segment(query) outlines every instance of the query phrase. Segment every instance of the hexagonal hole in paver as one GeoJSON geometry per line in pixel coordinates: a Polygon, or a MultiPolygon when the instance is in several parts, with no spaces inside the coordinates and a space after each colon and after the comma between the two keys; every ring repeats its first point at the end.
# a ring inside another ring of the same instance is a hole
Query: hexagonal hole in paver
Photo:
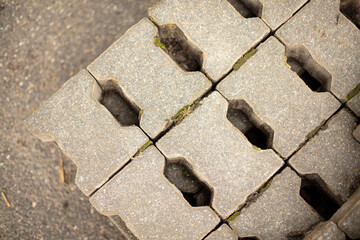
{"type": "Polygon", "coordinates": [[[173,24],[167,24],[158,27],[158,36],[155,37],[155,44],[163,49],[183,70],[188,71],[201,71],[203,60],[203,55],[202,51],[192,44],[187,38],[181,29],[177,25],[173,24]]]}
{"type": "Polygon", "coordinates": [[[102,105],[106,107],[108,110],[122,126],[129,126],[134,125],[139,126],[140,112],[140,108],[133,103],[127,99],[120,87],[119,87],[114,81],[110,80],[101,85],[102,90],[101,97],[99,101],[102,105]]]}
{"type": "Polygon", "coordinates": [[[267,149],[271,148],[273,140],[273,131],[270,126],[269,126],[264,122],[259,119],[254,113],[251,107],[243,100],[238,100],[236,101],[231,101],[228,108],[227,115],[227,119],[238,129],[243,133],[252,144],[259,148],[263,149],[267,149]]]}
{"type": "Polygon", "coordinates": [[[297,74],[311,90],[318,92],[326,92],[326,91],[330,92],[331,78],[332,80],[331,74],[323,67],[317,62],[314,59],[306,48],[302,46],[296,46],[298,47],[286,48],[287,63],[293,71],[297,73],[297,74]]]}
{"type": "Polygon", "coordinates": [[[200,206],[210,206],[211,201],[212,197],[212,192],[208,186],[204,182],[200,181],[190,168],[187,166],[187,162],[183,159],[178,159],[172,161],[166,160],[166,164],[164,170],[164,174],[167,179],[178,188],[190,205],[195,207],[200,206]]]}
{"type": "Polygon", "coordinates": [[[300,194],[301,197],[318,212],[318,214],[326,220],[329,220],[332,216],[338,209],[340,206],[340,202],[330,190],[325,182],[321,179],[319,175],[315,174],[310,174],[303,176],[301,183],[300,194]]]}
{"type": "Polygon", "coordinates": [[[352,22],[360,29],[360,1],[358,0],[341,0],[340,3],[340,12],[352,22]]]}
{"type": "Polygon", "coordinates": [[[262,3],[258,0],[228,0],[229,3],[245,18],[261,17],[263,7],[262,3]]]}

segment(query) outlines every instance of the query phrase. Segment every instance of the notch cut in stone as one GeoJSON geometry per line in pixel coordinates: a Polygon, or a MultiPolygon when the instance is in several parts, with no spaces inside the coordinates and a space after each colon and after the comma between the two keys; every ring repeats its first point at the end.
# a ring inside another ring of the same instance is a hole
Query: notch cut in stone
{"type": "Polygon", "coordinates": [[[195,46],[189,41],[183,32],[177,25],[173,24],[167,24],[158,27],[158,40],[156,37],[155,43],[167,52],[170,56],[183,70],[188,71],[201,71],[203,60],[203,53],[195,46]]]}
{"type": "Polygon", "coordinates": [[[338,209],[340,206],[339,202],[336,198],[331,192],[326,183],[322,180],[318,174],[308,174],[303,177],[301,181],[300,196],[310,205],[318,212],[318,214],[326,220],[329,220],[332,216],[338,209]]]}
{"type": "Polygon", "coordinates": [[[166,160],[166,164],[164,170],[164,174],[167,179],[178,188],[190,205],[194,207],[203,206],[210,206],[211,201],[212,197],[212,192],[208,186],[197,178],[197,177],[193,172],[187,165],[188,165],[184,159],[179,159],[175,161],[166,160]]]}
{"type": "Polygon", "coordinates": [[[360,29],[360,1],[358,0],[341,0],[340,3],[340,12],[347,18],[359,29],[360,29]]]}
{"type": "Polygon", "coordinates": [[[102,89],[101,97],[99,101],[115,118],[119,122],[121,126],[133,126],[131,125],[139,126],[140,114],[140,108],[135,105],[128,100],[119,86],[114,82],[114,81],[110,80],[101,85],[102,89]]]}
{"type": "Polygon", "coordinates": [[[261,17],[262,13],[263,5],[259,0],[228,0],[228,1],[244,18],[248,18],[261,17]]]}
{"type": "Polygon", "coordinates": [[[331,74],[327,70],[314,60],[310,53],[306,48],[301,46],[299,46],[292,48],[287,48],[285,53],[287,58],[287,63],[290,67],[292,71],[296,72],[297,74],[312,91],[319,92],[330,92],[331,78],[331,74]]]}
{"type": "Polygon", "coordinates": [[[227,115],[227,119],[238,129],[243,133],[252,144],[261,149],[267,149],[271,148],[273,140],[273,131],[270,126],[269,126],[264,122],[259,119],[254,113],[251,107],[243,100],[236,101],[231,101],[228,108],[227,115]]]}

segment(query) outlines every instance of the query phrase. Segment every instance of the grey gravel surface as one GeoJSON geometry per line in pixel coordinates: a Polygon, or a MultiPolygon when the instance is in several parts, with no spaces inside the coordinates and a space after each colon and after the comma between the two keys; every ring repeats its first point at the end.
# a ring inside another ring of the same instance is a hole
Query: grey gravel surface
{"type": "Polygon", "coordinates": [[[91,206],[88,200],[74,184],[75,168],[53,143],[42,143],[25,129],[23,120],[32,110],[58,90],[67,79],[89,64],[113,42],[118,38],[130,27],[146,15],[146,9],[156,2],[155,0],[89,1],[83,0],[51,1],[0,1],[0,168],[0,191],[4,193],[11,205],[9,208],[1,195],[0,198],[0,239],[124,239],[109,219],[97,213],[91,206]],[[59,172],[63,161],[64,175],[64,183],[59,172]]]}

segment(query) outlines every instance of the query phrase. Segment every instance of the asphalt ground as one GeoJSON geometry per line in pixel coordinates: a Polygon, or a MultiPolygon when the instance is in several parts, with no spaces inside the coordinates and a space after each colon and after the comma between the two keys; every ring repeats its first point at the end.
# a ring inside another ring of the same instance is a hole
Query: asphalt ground
{"type": "Polygon", "coordinates": [[[143,0],[139,1],[125,0],[114,1],[106,0],[99,1],[75,0],[53,1],[32,0],[0,1],[0,191],[0,239],[124,239],[120,233],[107,217],[100,215],[90,204],[87,197],[74,185],[76,167],[65,157],[54,143],[44,143],[31,135],[22,123],[29,113],[58,90],[69,78],[91,62],[130,27],[146,15],[146,9],[154,4],[157,0],[143,0]]]}

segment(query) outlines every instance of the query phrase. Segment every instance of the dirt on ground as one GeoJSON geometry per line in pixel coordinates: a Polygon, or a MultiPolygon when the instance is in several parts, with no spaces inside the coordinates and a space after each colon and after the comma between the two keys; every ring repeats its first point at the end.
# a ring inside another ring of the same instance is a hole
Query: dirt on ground
{"type": "Polygon", "coordinates": [[[90,204],[87,197],[74,185],[76,168],[61,152],[54,143],[44,143],[31,135],[22,123],[29,113],[58,90],[66,80],[91,62],[130,27],[146,15],[146,9],[154,4],[157,0],[144,0],[138,1],[126,0],[112,1],[108,0],[98,1],[76,0],[54,1],[31,0],[7,1],[0,1],[0,192],[0,239],[124,239],[107,217],[100,215],[90,204]]]}

